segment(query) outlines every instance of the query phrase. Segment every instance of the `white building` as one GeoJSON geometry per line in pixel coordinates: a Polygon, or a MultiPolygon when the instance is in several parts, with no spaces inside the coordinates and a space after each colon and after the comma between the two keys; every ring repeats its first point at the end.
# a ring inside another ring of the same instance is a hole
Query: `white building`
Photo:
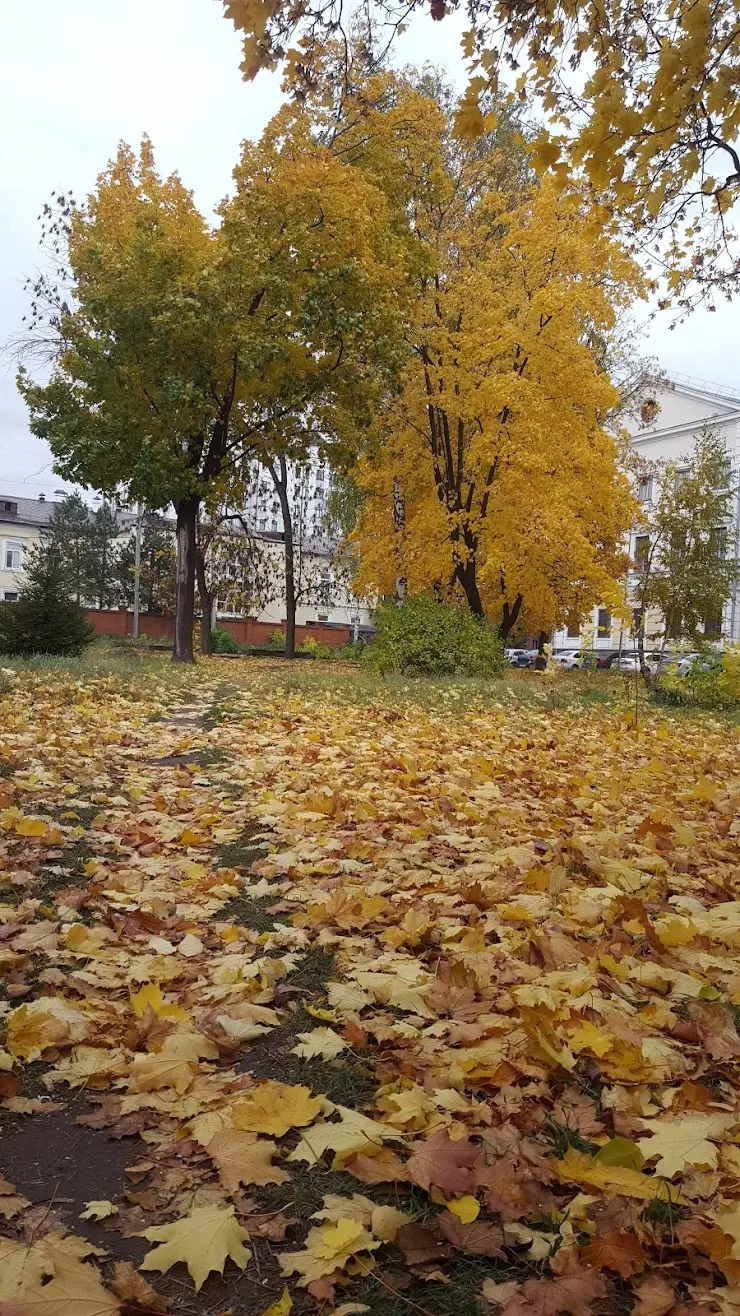
{"type": "MultiPolygon", "coordinates": [[[[626,423],[635,452],[649,461],[668,461],[680,463],[683,457],[689,458],[696,437],[703,428],[710,427],[724,440],[732,470],[732,480],[736,490],[734,510],[728,538],[736,553],[740,528],[740,391],[683,376],[673,375],[643,401],[640,417],[626,423]]],[[[620,633],[619,623],[603,607],[594,609],[578,628],[564,628],[553,635],[553,649],[588,647],[608,650],[633,647],[633,639],[629,631],[620,633]]],[[[737,582],[723,618],[723,637],[730,642],[740,642],[740,582],[737,582]]],[[[647,479],[640,482],[636,491],[639,499],[647,504],[653,495],[652,481],[647,479]]],[[[636,528],[630,535],[629,553],[634,560],[640,529],[636,528]]]]}

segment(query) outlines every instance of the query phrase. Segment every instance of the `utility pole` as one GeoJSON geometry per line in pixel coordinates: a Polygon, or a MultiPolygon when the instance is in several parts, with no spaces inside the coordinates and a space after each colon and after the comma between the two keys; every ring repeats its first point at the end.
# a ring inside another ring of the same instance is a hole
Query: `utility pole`
{"type": "Polygon", "coordinates": [[[143,517],[143,505],[140,501],[137,505],[137,513],[135,537],[134,595],[133,608],[133,638],[138,640],[139,632],[140,592],[141,558],[141,548],[143,517]]]}

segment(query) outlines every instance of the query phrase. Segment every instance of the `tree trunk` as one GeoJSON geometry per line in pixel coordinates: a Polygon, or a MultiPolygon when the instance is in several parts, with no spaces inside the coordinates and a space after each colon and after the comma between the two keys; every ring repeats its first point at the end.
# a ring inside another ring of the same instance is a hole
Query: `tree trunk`
{"type": "Polygon", "coordinates": [[[408,594],[408,582],[403,570],[405,566],[403,544],[403,538],[405,531],[405,500],[400,482],[394,476],[393,489],[393,519],[396,549],[396,559],[397,569],[399,573],[396,577],[394,595],[397,606],[402,605],[408,594]]]}
{"type": "Polygon", "coordinates": [[[648,692],[652,687],[652,675],[648,669],[645,657],[644,640],[644,625],[641,621],[637,636],[638,657],[640,672],[648,692]]]}
{"type": "Polygon", "coordinates": [[[177,516],[176,532],[177,546],[175,631],[172,661],[180,663],[194,663],[193,644],[194,605],[196,565],[196,530],[200,498],[196,495],[190,495],[175,504],[177,516]]]}
{"type": "Polygon", "coordinates": [[[286,620],[286,657],[291,659],[295,657],[296,602],[295,577],[295,560],[292,516],[288,491],[288,476],[285,455],[279,454],[279,475],[274,465],[270,465],[269,469],[280,503],[284,532],[285,576],[286,620]]]}
{"type": "Polygon", "coordinates": [[[201,636],[200,641],[201,655],[206,656],[212,655],[212,629],[213,595],[208,589],[205,568],[204,555],[200,548],[196,548],[196,573],[201,610],[201,636]]]}
{"type": "Polygon", "coordinates": [[[504,643],[516,623],[520,614],[523,601],[521,594],[518,594],[511,609],[506,601],[504,602],[503,609],[502,618],[498,628],[499,637],[504,643]]]}
{"type": "Polygon", "coordinates": [[[484,620],[484,613],[476,577],[476,566],[475,559],[471,558],[464,565],[458,564],[455,570],[455,575],[464,592],[471,611],[476,618],[484,620]]]}

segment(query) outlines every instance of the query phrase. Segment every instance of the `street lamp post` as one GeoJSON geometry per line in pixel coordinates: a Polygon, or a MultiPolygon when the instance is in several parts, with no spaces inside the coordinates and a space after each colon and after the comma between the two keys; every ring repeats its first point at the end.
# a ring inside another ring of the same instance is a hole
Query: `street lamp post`
{"type": "Polygon", "coordinates": [[[137,639],[139,635],[140,591],[141,561],[141,548],[143,517],[143,505],[140,501],[137,505],[137,513],[135,537],[134,591],[133,612],[133,638],[137,639]]]}

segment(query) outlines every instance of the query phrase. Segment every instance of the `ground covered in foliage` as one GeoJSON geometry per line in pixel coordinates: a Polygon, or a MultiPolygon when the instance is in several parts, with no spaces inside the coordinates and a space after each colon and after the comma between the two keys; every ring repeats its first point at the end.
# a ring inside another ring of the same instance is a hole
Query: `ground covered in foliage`
{"type": "Polygon", "coordinates": [[[634,1312],[639,1316],[728,1316],[740,1310],[740,904],[738,732],[727,724],[671,718],[620,708],[444,696],[422,703],[412,690],[352,698],[352,682],[322,678],[292,690],[280,664],[214,661],[182,674],[142,659],[141,676],[21,667],[0,699],[0,1165],[0,1305],[1,1316],[132,1316],[136,1313],[443,1313],[518,1316],[634,1312]]]}

